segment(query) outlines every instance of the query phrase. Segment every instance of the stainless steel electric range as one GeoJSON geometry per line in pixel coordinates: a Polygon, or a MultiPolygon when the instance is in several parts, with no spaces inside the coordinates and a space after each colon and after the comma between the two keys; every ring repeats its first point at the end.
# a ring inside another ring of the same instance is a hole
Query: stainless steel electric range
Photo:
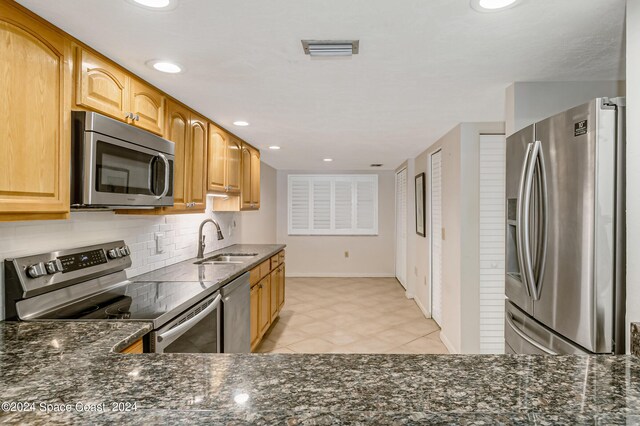
{"type": "MultiPolygon", "coordinates": [[[[5,260],[5,277],[6,313],[9,320],[37,321],[42,320],[109,320],[148,321],[153,323],[154,329],[147,343],[148,350],[152,352],[205,353],[217,353],[222,351],[221,327],[221,296],[217,283],[197,282],[133,282],[127,279],[125,269],[131,266],[130,250],[122,240],[108,243],[5,260]]],[[[248,272],[235,280],[248,281],[248,272]]]]}

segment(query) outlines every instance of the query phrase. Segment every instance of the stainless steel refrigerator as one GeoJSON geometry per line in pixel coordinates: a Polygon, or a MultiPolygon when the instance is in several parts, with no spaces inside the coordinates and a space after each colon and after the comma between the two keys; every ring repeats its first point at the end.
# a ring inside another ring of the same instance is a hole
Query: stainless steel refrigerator
{"type": "Polygon", "coordinates": [[[524,354],[625,353],[625,311],[624,264],[625,260],[624,143],[624,98],[599,98],[524,128],[507,139],[506,176],[506,268],[505,285],[506,299],[505,335],[507,353],[524,354]]]}

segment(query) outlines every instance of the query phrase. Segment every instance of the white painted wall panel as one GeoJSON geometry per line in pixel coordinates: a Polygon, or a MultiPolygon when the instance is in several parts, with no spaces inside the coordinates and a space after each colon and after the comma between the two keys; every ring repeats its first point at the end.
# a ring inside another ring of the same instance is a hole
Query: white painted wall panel
{"type": "Polygon", "coordinates": [[[432,317],[442,327],[442,222],[442,154],[440,150],[431,156],[431,208],[430,212],[431,222],[431,230],[430,234],[431,244],[431,263],[432,317]]]}

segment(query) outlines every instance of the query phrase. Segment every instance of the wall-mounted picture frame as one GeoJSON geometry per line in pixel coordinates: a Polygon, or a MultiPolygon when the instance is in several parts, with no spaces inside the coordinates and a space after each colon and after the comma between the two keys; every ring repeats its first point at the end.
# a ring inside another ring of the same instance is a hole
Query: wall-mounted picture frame
{"type": "Polygon", "coordinates": [[[415,201],[416,233],[422,237],[426,237],[426,233],[425,231],[426,227],[425,210],[425,173],[421,173],[415,176],[415,201]]]}

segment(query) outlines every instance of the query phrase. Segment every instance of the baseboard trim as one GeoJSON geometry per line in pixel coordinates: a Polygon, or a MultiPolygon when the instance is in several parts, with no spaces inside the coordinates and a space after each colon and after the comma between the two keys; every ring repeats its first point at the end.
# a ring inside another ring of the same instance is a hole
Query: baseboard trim
{"type": "Polygon", "coordinates": [[[287,270],[286,275],[287,278],[352,278],[395,278],[395,274],[388,274],[382,273],[378,274],[372,273],[304,273],[288,272],[287,270]]]}
{"type": "Polygon", "coordinates": [[[416,297],[413,298],[413,299],[426,318],[432,318],[431,316],[431,312],[428,311],[423,305],[420,300],[416,297]]]}
{"type": "Polygon", "coordinates": [[[440,339],[442,342],[447,348],[450,354],[459,354],[459,352],[449,340],[443,332],[442,329],[439,334],[440,339]]]}

